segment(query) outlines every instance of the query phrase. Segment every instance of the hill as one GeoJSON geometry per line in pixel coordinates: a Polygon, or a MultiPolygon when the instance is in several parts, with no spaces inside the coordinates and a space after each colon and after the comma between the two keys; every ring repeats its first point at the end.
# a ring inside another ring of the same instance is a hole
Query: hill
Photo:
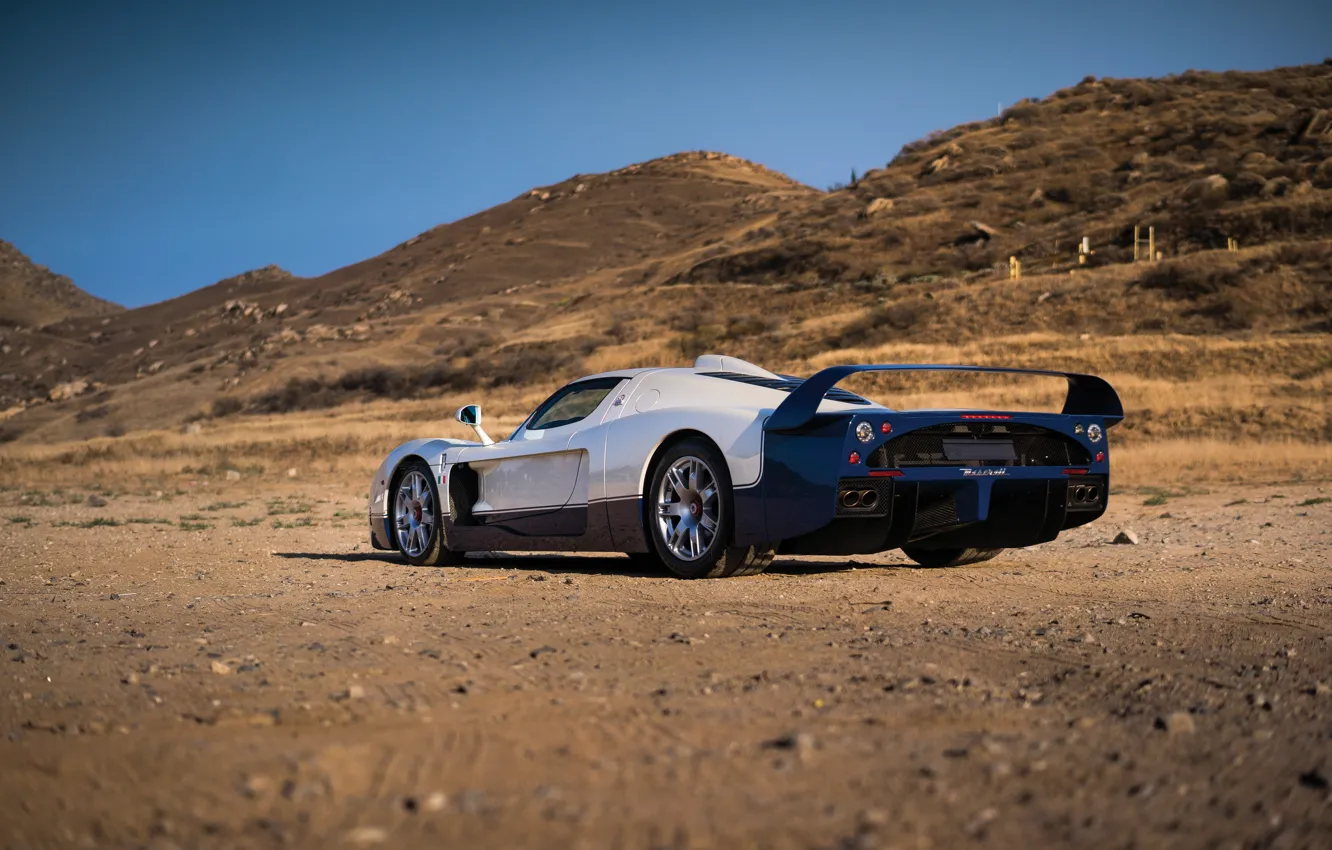
{"type": "MultiPolygon", "coordinates": [[[[692,152],[539,187],[494,208],[423,233],[373,258],[317,278],[297,278],[275,267],[256,270],[163,303],[100,318],[73,317],[18,335],[24,356],[5,355],[0,395],[6,437],[32,443],[201,422],[211,429],[263,414],[332,408],[348,402],[421,398],[435,416],[460,399],[500,400],[516,413],[563,378],[600,369],[685,360],[705,350],[723,350],[797,373],[843,360],[960,360],[1089,369],[1109,374],[1123,389],[1133,414],[1118,435],[1127,442],[1190,439],[1316,440],[1332,436],[1325,404],[1332,356],[1332,63],[1254,73],[1190,73],[1158,80],[1094,80],[1015,105],[1000,116],[926,136],[853,185],[824,192],[726,154],[692,152]],[[1133,262],[1134,227],[1153,228],[1161,262],[1133,262]],[[1022,280],[1008,280],[1009,257],[1022,260],[1022,280]],[[1085,236],[1095,251],[1080,265],[1076,246],[1085,236]]],[[[965,385],[916,382],[895,390],[904,403],[965,385]]]]}
{"type": "Polygon", "coordinates": [[[68,277],[54,273],[45,267],[34,263],[11,243],[0,239],[0,325],[35,327],[77,316],[99,316],[121,311],[121,307],[93,296],[75,286],[68,277]]]}

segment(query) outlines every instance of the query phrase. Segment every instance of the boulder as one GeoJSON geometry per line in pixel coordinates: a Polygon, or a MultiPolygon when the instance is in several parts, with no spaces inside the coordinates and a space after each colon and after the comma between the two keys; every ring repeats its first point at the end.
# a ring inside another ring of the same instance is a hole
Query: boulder
{"type": "Polygon", "coordinates": [[[1186,186],[1184,195],[1186,199],[1207,204],[1222,204],[1229,196],[1229,183],[1223,175],[1213,174],[1191,182],[1186,186]]]}
{"type": "Polygon", "coordinates": [[[1314,171],[1313,178],[1313,184],[1319,188],[1332,188],[1332,157],[1329,157],[1319,164],[1314,171]]]}
{"type": "Polygon", "coordinates": [[[90,382],[80,379],[64,383],[58,385],[51,390],[48,397],[52,401],[61,401],[70,399],[78,396],[88,391],[90,382]]]}
{"type": "Polygon", "coordinates": [[[1283,196],[1290,192],[1294,185],[1293,181],[1286,177],[1277,177],[1266,181],[1261,193],[1264,198],[1273,198],[1283,196]]]}
{"type": "Polygon", "coordinates": [[[928,163],[923,170],[923,175],[931,175],[947,169],[951,164],[951,159],[946,153],[928,163]]]}
{"type": "Polygon", "coordinates": [[[1230,182],[1229,195],[1232,199],[1241,199],[1255,197],[1261,194],[1266,183],[1265,179],[1256,173],[1249,171],[1243,171],[1236,176],[1234,180],[1230,182]]]}
{"type": "Polygon", "coordinates": [[[876,198],[869,203],[865,208],[862,215],[866,219],[874,216],[879,213],[893,209],[894,204],[893,200],[889,198],[876,198]]]}

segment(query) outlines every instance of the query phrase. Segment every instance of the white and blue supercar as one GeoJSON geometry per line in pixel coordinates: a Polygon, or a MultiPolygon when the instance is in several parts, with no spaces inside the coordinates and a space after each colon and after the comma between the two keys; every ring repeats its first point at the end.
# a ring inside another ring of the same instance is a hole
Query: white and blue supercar
{"type": "Polygon", "coordinates": [[[456,564],[467,551],[620,551],[684,577],[720,577],[761,572],[776,554],[853,555],[900,548],[922,566],[948,566],[987,560],[1003,549],[1051,541],[1062,531],[1097,519],[1107,507],[1109,466],[1106,431],[1124,418],[1121,402],[1109,383],[1095,376],[1048,371],[941,365],[850,365],[827,368],[807,379],[778,375],[730,356],[704,355],[690,368],[652,368],[616,371],[575,380],[548,397],[506,440],[493,441],[482,428],[480,407],[461,407],[456,419],[474,428],[479,441],[420,439],[400,445],[380,464],[371,486],[369,518],[372,545],[398,550],[414,565],[456,564]],[[1034,374],[1066,378],[1069,390],[1061,413],[971,410],[892,410],[835,386],[854,372],[951,371],[1034,374]]]}

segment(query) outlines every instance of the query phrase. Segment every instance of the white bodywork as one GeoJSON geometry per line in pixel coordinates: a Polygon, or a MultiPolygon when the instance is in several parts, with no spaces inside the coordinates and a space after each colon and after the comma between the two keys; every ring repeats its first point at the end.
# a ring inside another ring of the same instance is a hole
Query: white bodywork
{"type": "MultiPolygon", "coordinates": [[[[433,468],[436,482],[448,479],[450,467],[463,462],[478,474],[479,497],[470,510],[478,516],[585,505],[642,496],[654,452],[672,435],[685,431],[699,432],[715,443],[725,457],[734,490],[756,485],[762,468],[763,422],[788,394],[772,388],[698,374],[708,372],[732,372],[768,378],[780,377],[742,360],[716,355],[704,355],[690,368],[665,368],[616,371],[584,378],[624,377],[591,414],[576,422],[546,430],[528,431],[525,423],[507,439],[487,445],[457,440],[416,440],[397,447],[377,470],[371,489],[370,512],[372,530],[382,531],[394,472],[407,457],[421,457],[433,468]]],[[[877,405],[865,406],[825,400],[819,410],[883,410],[877,405]]],[[[440,500],[447,513],[449,499],[440,500]]]]}

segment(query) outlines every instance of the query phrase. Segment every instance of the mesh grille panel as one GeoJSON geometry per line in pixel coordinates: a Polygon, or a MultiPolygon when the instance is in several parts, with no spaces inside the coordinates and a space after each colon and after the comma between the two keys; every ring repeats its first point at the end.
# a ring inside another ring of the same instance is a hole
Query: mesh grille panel
{"type": "Polygon", "coordinates": [[[929,426],[890,440],[874,450],[869,459],[869,466],[876,468],[899,468],[941,466],[1064,466],[1089,464],[1092,460],[1086,449],[1074,440],[1049,429],[1031,425],[1004,423],[978,422],[929,426]],[[970,439],[987,441],[1011,440],[1016,460],[947,460],[943,442],[946,437],[949,441],[970,439]]]}

